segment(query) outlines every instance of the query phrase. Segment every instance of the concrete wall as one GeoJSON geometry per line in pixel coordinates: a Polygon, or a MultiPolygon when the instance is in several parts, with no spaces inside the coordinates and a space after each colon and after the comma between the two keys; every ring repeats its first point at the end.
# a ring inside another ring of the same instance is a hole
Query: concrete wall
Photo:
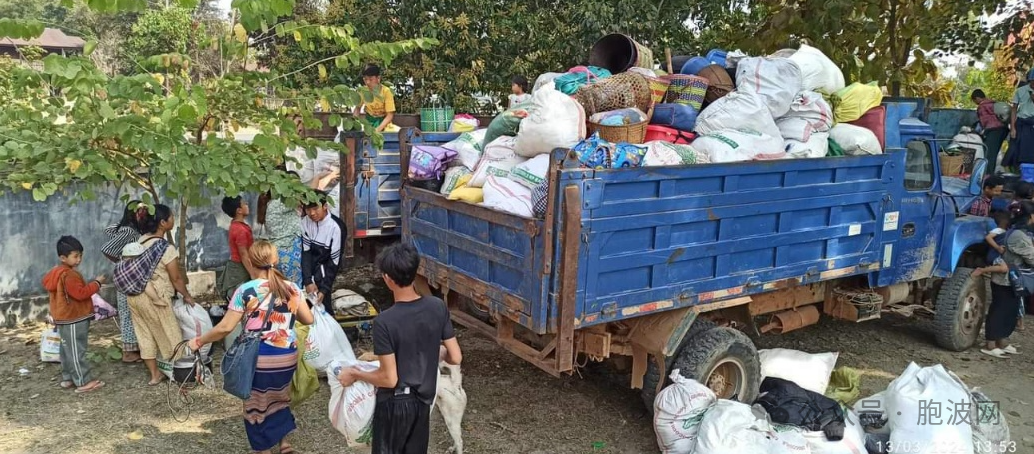
{"type": "MultiPolygon", "coordinates": [[[[97,198],[93,201],[71,204],[69,196],[59,193],[42,203],[34,201],[28,192],[8,193],[0,197],[0,326],[41,319],[46,315],[47,298],[40,282],[44,274],[58,262],[55,246],[58,238],[63,235],[74,235],[85,247],[84,259],[79,271],[88,279],[102,273],[110,274],[113,264],[103,257],[99,249],[107,239],[102,230],[120,219],[124,206],[120,198],[129,189],[112,187],[105,190],[97,190],[97,198]]],[[[188,212],[187,243],[188,271],[221,268],[229,255],[227,232],[230,220],[220,209],[221,195],[213,196],[211,205],[190,208],[188,212]]],[[[163,201],[178,217],[179,205],[163,201]]],[[[248,197],[253,213],[256,197],[248,197]]]]}

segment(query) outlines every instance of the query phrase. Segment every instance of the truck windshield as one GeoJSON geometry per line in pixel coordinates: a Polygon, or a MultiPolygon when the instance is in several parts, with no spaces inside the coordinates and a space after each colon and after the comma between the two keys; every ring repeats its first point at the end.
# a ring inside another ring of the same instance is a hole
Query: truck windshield
{"type": "Polygon", "coordinates": [[[932,188],[934,180],[932,156],[927,143],[916,140],[908,143],[905,167],[905,188],[909,190],[928,190],[932,188]]]}

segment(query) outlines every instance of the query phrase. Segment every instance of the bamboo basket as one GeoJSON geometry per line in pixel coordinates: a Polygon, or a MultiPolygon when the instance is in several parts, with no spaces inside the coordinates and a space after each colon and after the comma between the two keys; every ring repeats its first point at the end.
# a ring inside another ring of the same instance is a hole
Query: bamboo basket
{"type": "Polygon", "coordinates": [[[939,156],[941,175],[944,176],[953,176],[960,175],[965,173],[966,155],[950,155],[946,153],[940,153],[939,156]]]}
{"type": "Polygon", "coordinates": [[[595,132],[599,132],[600,137],[605,140],[612,143],[625,142],[633,144],[641,144],[645,142],[646,130],[649,120],[636,123],[617,126],[603,125],[589,121],[588,126],[589,137],[595,132]]]}

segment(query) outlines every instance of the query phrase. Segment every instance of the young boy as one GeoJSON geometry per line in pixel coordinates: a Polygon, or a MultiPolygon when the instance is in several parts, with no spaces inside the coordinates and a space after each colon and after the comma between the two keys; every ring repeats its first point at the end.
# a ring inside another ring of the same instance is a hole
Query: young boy
{"type": "Polygon", "coordinates": [[[302,281],[305,286],[305,292],[310,295],[316,295],[316,302],[322,304],[328,313],[334,313],[330,298],[340,262],[342,243],[346,239],[341,226],[336,218],[330,214],[327,203],[327,195],[321,192],[319,201],[305,205],[305,215],[302,219],[302,246],[303,250],[301,259],[302,273],[302,281]]]}
{"type": "Polygon", "coordinates": [[[227,301],[232,298],[233,293],[239,285],[251,280],[252,276],[257,275],[255,268],[251,261],[248,251],[254,241],[252,229],[245,221],[250,212],[248,204],[240,195],[236,197],[224,197],[221,206],[223,213],[232,218],[228,235],[230,250],[230,257],[226,264],[219,287],[219,291],[227,301]]]}
{"type": "Polygon", "coordinates": [[[92,296],[97,293],[105,279],[102,274],[87,284],[76,269],[81,263],[84,249],[80,242],[72,236],[63,236],[58,240],[56,248],[60,263],[51,270],[43,279],[42,283],[48,292],[50,299],[50,314],[61,338],[60,357],[62,379],[60,386],[64,389],[76,387],[75,393],[88,393],[101,388],[106,383],[91,378],[90,365],[85,356],[87,348],[90,321],[94,318],[92,296]]]}
{"type": "Polygon", "coordinates": [[[982,187],[982,193],[980,197],[972,203],[969,210],[969,214],[977,216],[989,216],[993,199],[1002,193],[1004,183],[1001,177],[995,176],[990,176],[984,180],[982,187]]]}
{"type": "Polygon", "coordinates": [[[436,395],[438,365],[442,360],[452,365],[459,365],[463,357],[455,336],[448,309],[442,300],[431,296],[420,296],[413,287],[421,257],[412,245],[398,243],[388,248],[378,257],[377,265],[387,286],[393,293],[395,304],[378,316],[373,333],[374,351],[379,361],[379,368],[371,372],[363,372],[353,368],[343,369],[337,377],[345,388],[360,379],[377,387],[376,404],[372,426],[372,453],[411,454],[428,452],[430,407],[436,395]]]}
{"type": "MultiPolygon", "coordinates": [[[[993,263],[995,259],[1005,253],[1005,247],[998,242],[999,236],[1006,233],[1011,221],[1010,213],[999,211],[994,213],[992,217],[996,226],[985,236],[985,240],[993,251],[997,253],[989,255],[989,260],[993,263]]],[[[1000,239],[1004,242],[1004,238],[1000,239]]]]}
{"type": "Polygon", "coordinates": [[[393,94],[390,88],[381,84],[381,70],[378,66],[370,64],[362,73],[364,86],[358,90],[362,98],[362,104],[354,109],[354,116],[359,117],[361,107],[365,105],[366,119],[375,127],[377,132],[383,132],[391,126],[396,109],[393,94]]]}

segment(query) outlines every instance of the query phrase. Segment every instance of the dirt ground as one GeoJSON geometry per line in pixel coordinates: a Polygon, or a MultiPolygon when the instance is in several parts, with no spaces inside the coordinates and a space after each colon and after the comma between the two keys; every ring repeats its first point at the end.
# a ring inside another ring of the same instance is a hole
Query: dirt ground
{"type": "MultiPolygon", "coordinates": [[[[95,364],[95,374],[108,384],[102,391],[81,396],[58,388],[59,366],[39,363],[39,339],[43,324],[0,331],[0,453],[150,453],[179,454],[205,452],[235,453],[248,451],[240,414],[241,402],[217,389],[191,391],[194,400],[187,421],[178,423],[167,403],[167,386],[147,387],[144,365],[101,360],[95,364]]],[[[657,452],[651,421],[636,392],[628,389],[618,376],[601,367],[589,367],[574,376],[555,379],[502,349],[490,340],[460,329],[458,336],[464,351],[463,376],[469,402],[463,425],[467,453],[640,453],[657,452]]],[[[992,399],[999,400],[1020,453],[1034,451],[1034,325],[1013,337],[1025,355],[997,361],[974,350],[962,353],[947,352],[934,346],[931,323],[890,316],[860,325],[826,319],[816,326],[782,336],[763,336],[760,348],[786,347],[814,352],[840,351],[839,365],[863,369],[863,397],[881,390],[912,361],[925,365],[942,363],[972,386],[980,386],[992,399]]],[[[294,410],[300,428],[291,439],[300,453],[350,453],[327,419],[328,389],[324,382],[319,393],[294,410]]],[[[390,298],[368,267],[351,272],[342,279],[373,302],[383,304],[390,298]]],[[[118,341],[118,332],[113,321],[96,323],[91,332],[91,351],[101,353],[118,341]]],[[[432,419],[432,453],[445,453],[452,444],[437,412],[432,419]]]]}

